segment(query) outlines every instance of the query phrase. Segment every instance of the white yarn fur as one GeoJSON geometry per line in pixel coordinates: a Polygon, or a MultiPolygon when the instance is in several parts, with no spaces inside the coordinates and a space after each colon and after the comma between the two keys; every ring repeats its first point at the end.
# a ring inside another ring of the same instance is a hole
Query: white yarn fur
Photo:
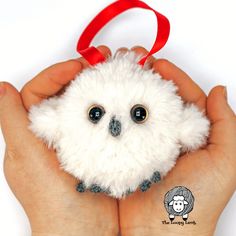
{"type": "Polygon", "coordinates": [[[29,128],[38,137],[57,151],[57,155],[63,169],[84,182],[87,187],[94,183],[104,188],[109,188],[113,197],[122,198],[127,190],[135,191],[142,181],[151,178],[154,171],[160,171],[162,178],[174,166],[181,150],[188,151],[193,151],[205,144],[209,129],[209,122],[202,112],[193,104],[184,104],[180,96],[176,94],[177,88],[172,81],[163,80],[159,74],[154,73],[152,69],[143,69],[137,63],[140,57],[131,51],[125,54],[119,53],[113,58],[109,58],[105,63],[101,63],[92,68],[86,69],[73,80],[63,95],[51,97],[38,105],[32,106],[29,113],[30,124],[29,128]],[[146,106],[149,112],[149,116],[146,122],[142,124],[135,124],[130,117],[130,109],[137,104],[142,104],[146,106]],[[91,123],[88,118],[88,108],[94,104],[98,104],[104,106],[106,113],[98,124],[91,123]],[[109,132],[108,127],[110,120],[114,115],[122,122],[121,136],[113,137],[109,132]]]}

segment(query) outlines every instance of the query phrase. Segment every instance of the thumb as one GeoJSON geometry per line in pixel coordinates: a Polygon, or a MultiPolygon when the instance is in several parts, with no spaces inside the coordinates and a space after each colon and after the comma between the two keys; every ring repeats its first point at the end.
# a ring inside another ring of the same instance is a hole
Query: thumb
{"type": "Polygon", "coordinates": [[[0,123],[2,131],[5,141],[7,145],[10,145],[14,143],[22,143],[24,136],[25,131],[28,124],[27,113],[23,105],[20,94],[19,93],[12,85],[6,82],[1,82],[0,85],[0,123]]]}
{"type": "Polygon", "coordinates": [[[232,145],[236,146],[236,117],[233,111],[229,105],[227,101],[227,92],[225,87],[223,86],[217,86],[211,90],[208,96],[207,101],[207,113],[208,117],[211,121],[212,125],[210,141],[210,143],[221,145],[223,146],[228,145],[232,145]]]}

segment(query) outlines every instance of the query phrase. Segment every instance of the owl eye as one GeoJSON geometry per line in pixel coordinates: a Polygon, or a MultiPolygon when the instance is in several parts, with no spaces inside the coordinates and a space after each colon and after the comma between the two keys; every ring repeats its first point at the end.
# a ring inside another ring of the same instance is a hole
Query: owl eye
{"type": "Polygon", "coordinates": [[[131,117],[134,122],[139,124],[143,123],[147,120],[148,116],[148,111],[146,107],[142,105],[138,104],[134,106],[131,110],[131,117]]]}
{"type": "Polygon", "coordinates": [[[88,113],[88,117],[91,122],[96,124],[97,123],[98,123],[105,113],[105,110],[102,106],[98,105],[93,105],[89,108],[88,113]]]}

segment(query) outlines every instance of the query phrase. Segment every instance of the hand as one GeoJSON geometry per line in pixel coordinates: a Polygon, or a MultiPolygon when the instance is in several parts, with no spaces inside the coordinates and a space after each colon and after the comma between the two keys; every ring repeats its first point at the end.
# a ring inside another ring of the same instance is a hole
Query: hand
{"type": "MultiPolygon", "coordinates": [[[[137,192],[127,198],[119,202],[120,214],[120,224],[122,236],[154,236],[191,235],[212,236],[214,232],[217,221],[221,213],[234,192],[236,187],[236,116],[228,104],[226,94],[226,89],[222,86],[218,86],[212,89],[207,98],[201,89],[186,74],[171,63],[165,60],[157,60],[151,58],[152,65],[155,71],[161,74],[164,79],[169,80],[173,80],[179,88],[179,93],[184,101],[194,103],[202,110],[206,111],[208,117],[211,121],[211,130],[208,144],[205,148],[195,152],[186,154],[179,158],[175,167],[166,177],[163,181],[153,187],[145,193],[137,192]],[[193,192],[195,199],[195,206],[189,217],[189,221],[195,220],[197,224],[181,226],[161,224],[164,220],[169,221],[168,215],[163,204],[165,194],[175,186],[185,186],[193,192]]],[[[146,50],[137,46],[134,50],[140,53],[147,54],[146,50]]]]}
{"type": "MultiPolygon", "coordinates": [[[[6,179],[13,192],[22,205],[30,220],[33,236],[70,236],[87,235],[116,236],[118,232],[117,205],[117,201],[102,194],[94,194],[87,192],[81,195],[75,190],[77,182],[73,177],[61,170],[54,151],[49,149],[29,131],[27,127],[29,123],[27,116],[27,111],[31,105],[41,102],[41,100],[61,92],[61,89],[83,69],[89,65],[81,58],[78,60],[72,60],[55,65],[42,72],[24,86],[20,94],[12,85],[4,82],[1,86],[4,90],[0,97],[0,121],[6,145],[4,168],[6,179]]],[[[105,47],[97,48],[106,56],[110,53],[109,49],[105,47]]]]}
{"type": "MultiPolygon", "coordinates": [[[[168,175],[162,183],[157,185],[148,192],[144,193],[138,192],[131,196],[127,199],[120,202],[120,218],[122,235],[155,235],[159,233],[161,235],[173,235],[180,234],[193,235],[197,234],[204,235],[211,235],[213,231],[218,217],[235,188],[235,174],[232,167],[227,171],[227,166],[235,162],[231,152],[233,153],[233,149],[228,146],[232,147],[236,145],[230,141],[234,139],[225,139],[224,148],[220,144],[220,139],[210,137],[209,146],[205,149],[180,158],[175,169],[168,175]],[[195,207],[191,215],[197,222],[197,227],[179,228],[161,225],[162,220],[167,218],[167,214],[164,209],[163,203],[164,194],[170,189],[177,185],[183,185],[190,188],[194,193],[195,197],[200,202],[195,207]],[[219,164],[226,159],[220,159],[221,155],[225,158],[224,151],[226,147],[230,154],[224,164],[225,169],[219,164]],[[206,184],[199,183],[200,177],[203,177],[203,172],[205,175],[206,184]],[[211,195],[207,192],[209,184],[214,187],[211,195]],[[219,182],[215,181],[225,172],[227,172],[219,182]],[[222,189],[219,190],[221,183],[226,194],[221,194],[222,189]],[[233,176],[233,180],[230,184],[225,183],[233,176]],[[216,202],[212,202],[212,194],[216,200],[216,202]],[[215,145],[221,147],[215,150],[215,145]],[[217,153],[211,159],[212,153],[217,153]],[[194,167],[195,173],[191,173],[194,167]],[[206,214],[206,211],[211,213],[206,214]]],[[[195,84],[191,80],[187,75],[170,63],[164,60],[155,61],[154,57],[148,60],[153,66],[155,71],[159,72],[166,79],[173,79],[175,83],[179,86],[179,94],[187,101],[194,102],[198,105],[200,109],[206,109],[209,117],[213,122],[212,133],[213,137],[217,137],[215,130],[223,129],[228,135],[234,133],[230,131],[235,130],[235,116],[226,103],[222,94],[222,87],[215,88],[211,93],[206,104],[206,97],[200,88],[195,84]],[[224,126],[226,122],[223,122],[226,117],[229,122],[226,130],[224,126]],[[219,125],[215,125],[218,119],[221,121],[219,125]],[[212,115],[213,110],[218,116],[212,115]],[[223,118],[218,115],[223,115],[223,118]],[[220,128],[215,129],[215,126],[220,128]]],[[[26,85],[22,91],[22,99],[26,109],[31,105],[40,102],[42,99],[55,94],[67,84],[81,68],[76,72],[72,73],[73,69],[69,68],[65,70],[60,71],[58,66],[50,68],[52,74],[49,78],[47,73],[43,72],[31,82],[26,85]],[[46,94],[45,81],[42,85],[42,78],[51,81],[50,77],[56,79],[56,83],[49,82],[50,85],[46,94]],[[27,99],[23,99],[24,95],[27,99]],[[58,77],[59,73],[62,75],[58,77]],[[68,72],[68,77],[66,76],[68,72]]],[[[78,221],[73,221],[73,214],[66,209],[67,215],[62,214],[57,216],[57,221],[53,226],[56,232],[66,230],[62,234],[68,235],[68,231],[65,226],[65,217],[62,221],[61,216],[68,216],[70,220],[67,222],[76,224],[79,227],[74,231],[78,236],[78,229],[83,229],[87,230],[82,223],[82,228],[78,221]]],[[[2,111],[13,112],[16,116],[19,112],[12,110],[8,104],[14,104],[14,108],[19,107],[25,112],[20,101],[15,102],[15,98],[8,99],[4,96],[6,106],[0,104],[0,120],[4,116],[2,111]]],[[[15,140],[15,134],[12,130],[21,131],[21,125],[13,124],[5,114],[5,127],[11,127],[11,132],[3,135],[9,137],[9,140],[16,142],[15,147],[20,146],[19,140],[15,140]]],[[[12,146],[7,144],[6,156],[9,155],[5,162],[5,171],[7,176],[7,166],[16,165],[15,159],[19,156],[16,148],[7,149],[12,146]]],[[[51,149],[50,155],[54,156],[54,160],[43,159],[44,164],[44,168],[47,167],[49,162],[54,170],[64,176],[75,184],[75,180],[66,174],[58,170],[58,164],[56,160],[55,155],[51,149]]],[[[108,201],[107,205],[111,211],[103,213],[103,217],[106,214],[113,217],[107,217],[109,223],[117,220],[115,212],[115,206],[107,200],[105,196],[99,196],[104,201],[108,201]],[[109,218],[114,219],[109,221],[109,218]]],[[[42,219],[35,220],[33,216],[31,222],[36,222],[35,224],[31,223],[31,225],[35,225],[39,230],[44,229],[40,232],[45,232],[45,226],[49,216],[45,217],[44,224],[40,223],[42,219]]],[[[34,203],[35,205],[32,216],[40,215],[42,211],[36,212],[42,203],[37,205],[33,201],[29,202],[29,193],[24,201],[30,203],[22,205],[29,205],[31,208],[34,203]]],[[[41,194],[46,195],[49,203],[54,198],[60,202],[57,198],[58,191],[58,185],[55,192],[46,192],[41,194]]],[[[42,165],[42,159],[38,161],[35,167],[31,159],[27,164],[32,166],[27,171],[34,172],[33,168],[37,167],[38,164],[42,165]]],[[[103,230],[109,234],[102,234],[104,235],[114,235],[117,229],[112,223],[110,225],[111,231],[103,230]]],[[[39,145],[41,152],[48,152],[43,144],[34,139],[34,145],[39,145]]],[[[16,92],[9,84],[5,84],[8,93],[16,93],[16,92]]],[[[132,49],[138,53],[147,53],[141,47],[132,49]]],[[[81,213],[80,206],[75,206],[73,203],[71,209],[81,213]]],[[[87,236],[89,231],[91,235],[99,227],[95,227],[94,230],[90,228],[86,233],[87,236]]],[[[42,215],[49,215],[47,207],[45,207],[42,215]]],[[[71,184],[69,188],[66,181],[62,181],[66,186],[71,193],[71,184]]],[[[51,219],[55,217],[55,208],[51,210],[52,214],[51,219]]],[[[81,65],[86,66],[84,60],[80,59],[81,65]]],[[[26,136],[30,136],[29,141],[34,138],[28,132],[26,136]]],[[[103,218],[100,225],[107,225],[103,218]]],[[[36,197],[38,200],[35,202],[40,202],[42,196],[36,197]]],[[[88,210],[91,203],[86,200],[88,210]]],[[[82,197],[75,196],[73,191],[73,199],[82,197]]],[[[38,190],[42,191],[42,186],[38,186],[38,190]]],[[[100,205],[96,203],[102,200],[100,199],[96,201],[95,206],[100,205]]],[[[94,201],[97,197],[89,196],[94,201]]],[[[22,163],[20,166],[25,168],[25,163],[22,163]]],[[[65,205],[58,203],[59,208],[65,205]]],[[[29,123],[24,117],[24,123],[29,123]]],[[[31,185],[29,188],[35,187],[30,183],[26,183],[31,185]]],[[[71,198],[66,203],[71,204],[71,198]]],[[[84,200],[88,198],[85,194],[84,200]]],[[[69,229],[73,226],[67,225],[69,229]]],[[[50,230],[47,232],[51,233],[54,231],[50,230]]],[[[87,220],[90,215],[86,215],[87,220]]],[[[50,173],[50,169],[46,171],[50,173]]],[[[98,206],[97,210],[101,210],[98,206]]],[[[121,50],[126,52],[126,49],[121,50]]],[[[92,219],[96,218],[96,214],[93,218],[92,219]]],[[[29,190],[27,185],[27,192],[29,190]]],[[[70,64],[76,64],[74,62],[70,64]]],[[[42,182],[45,184],[45,180],[42,182]]],[[[18,95],[13,95],[17,97],[18,95]]],[[[41,169],[39,173],[41,174],[41,169]]]]}

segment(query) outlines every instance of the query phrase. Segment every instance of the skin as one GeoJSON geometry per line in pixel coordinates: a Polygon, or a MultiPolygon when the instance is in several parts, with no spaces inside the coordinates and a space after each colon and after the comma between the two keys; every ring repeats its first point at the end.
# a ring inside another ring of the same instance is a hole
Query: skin
{"type": "MultiPolygon", "coordinates": [[[[11,85],[7,83],[3,83],[1,87],[5,90],[0,99],[0,118],[1,126],[6,144],[4,167],[5,176],[10,187],[15,195],[22,205],[30,221],[33,236],[75,236],[82,235],[117,236],[118,228],[118,214],[117,201],[102,194],[97,195],[90,193],[79,194],[75,189],[78,181],[68,174],[61,170],[54,151],[50,150],[27,129],[29,122],[27,118],[27,111],[31,105],[38,103],[43,99],[60,92],[67,83],[75,77],[86,65],[84,58],[78,60],[72,60],[55,65],[42,72],[24,86],[20,93],[11,85]]],[[[98,47],[107,56],[109,51],[106,47],[98,47]]]]}
{"type": "MultiPolygon", "coordinates": [[[[179,89],[179,94],[185,101],[194,103],[202,110],[206,113],[211,122],[211,129],[208,144],[203,148],[195,152],[182,155],[178,160],[176,165],[163,181],[155,185],[146,193],[137,192],[130,196],[126,199],[119,202],[120,217],[120,221],[122,236],[147,236],[166,235],[170,236],[179,235],[193,236],[197,235],[206,236],[213,236],[216,225],[220,215],[236,189],[236,115],[227,103],[227,95],[225,87],[221,86],[217,86],[211,90],[207,97],[201,89],[192,81],[190,77],[171,63],[165,60],[154,60],[153,67],[155,71],[160,73],[165,80],[173,80],[179,89]],[[184,186],[190,189],[196,198],[194,210],[190,213],[188,221],[196,220],[197,225],[185,225],[185,227],[176,227],[176,225],[166,225],[161,223],[164,220],[168,221],[168,215],[164,207],[163,200],[166,193],[175,186],[184,186]]],[[[145,53],[146,50],[141,48],[140,53],[145,53]]]]}
{"type": "MultiPolygon", "coordinates": [[[[0,84],[0,122],[6,145],[4,168],[6,179],[13,192],[24,208],[30,220],[33,236],[40,236],[117,235],[120,230],[122,236],[186,235],[191,236],[197,235],[206,236],[213,235],[218,218],[236,189],[236,116],[228,104],[225,87],[219,86],[213,88],[207,97],[201,89],[181,70],[167,60],[157,60],[150,56],[149,61],[155,72],[160,73],[165,80],[173,80],[179,89],[179,94],[184,101],[194,103],[205,112],[211,121],[211,131],[207,146],[198,151],[182,155],[178,160],[175,168],[160,183],[153,186],[149,191],[142,193],[138,191],[125,199],[118,201],[101,194],[84,193],[80,194],[75,191],[77,180],[61,170],[54,151],[50,150],[27,129],[29,122],[27,118],[27,111],[31,105],[39,103],[44,99],[56,94],[61,94],[70,81],[89,64],[82,58],[57,64],[46,69],[25,85],[19,93],[11,84],[5,82],[0,84]],[[180,227],[162,224],[163,219],[168,221],[168,215],[164,208],[163,201],[165,193],[174,187],[181,185],[187,187],[192,191],[196,199],[194,209],[189,216],[189,221],[195,220],[197,224],[180,227]]],[[[112,53],[105,45],[97,48],[106,56],[112,53]]],[[[131,49],[137,53],[146,54],[146,50],[140,46],[131,49]]],[[[123,48],[119,50],[125,52],[129,49],[123,48]]]]}

